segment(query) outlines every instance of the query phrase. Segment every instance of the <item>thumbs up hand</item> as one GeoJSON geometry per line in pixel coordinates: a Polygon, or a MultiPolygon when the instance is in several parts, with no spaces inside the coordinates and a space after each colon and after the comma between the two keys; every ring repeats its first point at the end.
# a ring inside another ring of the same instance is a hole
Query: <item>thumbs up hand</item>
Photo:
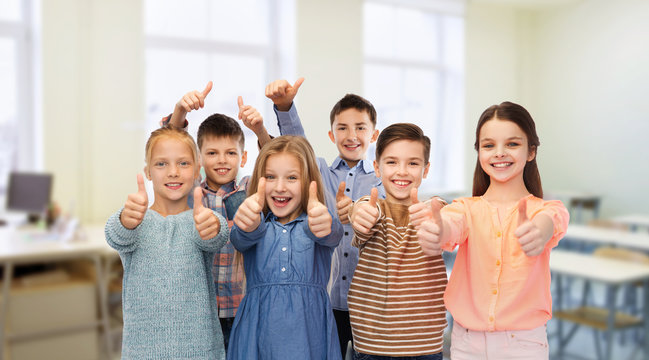
{"type": "Polygon", "coordinates": [[[140,173],[137,176],[138,191],[128,195],[124,208],[121,213],[120,218],[121,224],[126,228],[130,230],[134,229],[142,222],[148,206],[148,197],[145,189],[143,177],[140,173]]]}
{"type": "Polygon", "coordinates": [[[261,222],[261,213],[264,208],[265,202],[265,194],[266,178],[263,177],[259,179],[256,193],[250,196],[241,204],[234,217],[234,223],[242,230],[246,232],[252,232],[258,227],[261,222]]]}
{"type": "Polygon", "coordinates": [[[351,218],[354,229],[365,234],[369,234],[372,228],[377,223],[379,216],[379,211],[377,207],[378,193],[378,188],[372,188],[369,202],[361,202],[354,206],[351,218]]]}
{"type": "Polygon", "coordinates": [[[264,130],[263,118],[257,109],[249,105],[245,105],[243,100],[241,96],[238,96],[237,102],[239,110],[238,117],[243,122],[245,126],[252,130],[257,135],[264,130]]]}
{"type": "Polygon", "coordinates": [[[547,240],[544,239],[541,231],[536,224],[529,219],[527,215],[527,201],[525,197],[518,202],[518,225],[513,234],[517,237],[523,251],[528,257],[540,255],[544,250],[547,240]]]}
{"type": "Polygon", "coordinates": [[[176,105],[177,108],[182,108],[185,112],[189,112],[193,110],[197,110],[204,107],[205,103],[205,99],[212,89],[213,85],[212,81],[209,81],[203,91],[193,90],[185,94],[179,101],[176,105]]]}
{"type": "Polygon", "coordinates": [[[304,80],[304,78],[299,78],[292,86],[287,80],[277,80],[272,82],[266,86],[265,93],[266,97],[272,100],[279,111],[287,111],[289,110],[298,91],[304,80]]]}
{"type": "Polygon", "coordinates": [[[203,195],[203,191],[201,187],[196,187],[194,190],[194,204],[193,215],[196,228],[202,240],[208,240],[218,235],[220,228],[220,221],[211,209],[204,207],[202,201],[203,195]]]}
{"type": "Polygon", "coordinates": [[[321,238],[331,234],[332,218],[325,205],[318,200],[317,191],[317,182],[311,181],[309,189],[309,195],[307,207],[308,224],[311,231],[316,237],[321,238]]]}
{"type": "Polygon", "coordinates": [[[443,251],[441,247],[441,242],[443,230],[443,222],[440,211],[445,204],[436,199],[431,199],[430,204],[427,205],[430,216],[421,222],[419,227],[417,230],[417,235],[420,246],[425,254],[431,256],[441,255],[443,251]]]}
{"type": "Polygon", "coordinates": [[[349,223],[349,210],[352,203],[352,199],[344,194],[346,188],[346,184],[344,181],[340,183],[336,197],[336,201],[337,211],[341,224],[345,224],[349,223]]]}
{"type": "Polygon", "coordinates": [[[432,217],[432,213],[430,203],[430,201],[424,202],[419,202],[418,197],[418,191],[417,188],[411,189],[411,201],[412,205],[408,208],[410,216],[410,223],[414,225],[417,230],[425,220],[430,220],[432,217]]]}

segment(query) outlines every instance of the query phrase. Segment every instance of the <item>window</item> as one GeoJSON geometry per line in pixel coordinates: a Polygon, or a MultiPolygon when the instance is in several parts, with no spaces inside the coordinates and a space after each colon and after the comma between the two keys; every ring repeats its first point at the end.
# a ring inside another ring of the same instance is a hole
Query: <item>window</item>
{"type": "MultiPolygon", "coordinates": [[[[380,130],[393,123],[406,122],[417,124],[431,140],[430,169],[427,179],[422,182],[420,193],[427,194],[463,191],[464,117],[464,74],[464,23],[462,2],[449,0],[417,1],[407,1],[365,0],[364,7],[364,86],[366,96],[375,106],[378,114],[377,125],[380,130]]],[[[370,149],[372,157],[375,149],[370,149]]]]}
{"type": "MultiPolygon", "coordinates": [[[[186,1],[164,0],[145,0],[145,9],[147,130],[151,131],[158,127],[160,119],[172,112],[177,101],[189,90],[202,90],[210,79],[215,83],[206,100],[205,107],[196,114],[192,112],[188,114],[190,135],[195,136],[202,120],[212,113],[223,113],[236,119],[238,113],[237,96],[242,96],[245,103],[253,106],[260,111],[271,133],[279,134],[278,130],[272,128],[274,116],[269,100],[264,97],[264,89],[267,83],[278,78],[294,78],[295,56],[295,10],[293,1],[281,0],[190,0],[186,1]]],[[[255,135],[241,124],[245,134],[248,159],[256,159],[258,153],[255,135]]],[[[240,173],[251,174],[255,161],[249,161],[240,173]]]]}
{"type": "MultiPolygon", "coordinates": [[[[0,2],[0,80],[0,137],[0,199],[5,196],[10,170],[38,170],[41,166],[41,142],[37,133],[36,118],[36,109],[34,78],[35,39],[33,30],[35,9],[37,4],[27,0],[5,0],[0,2]]],[[[2,201],[0,206],[4,207],[5,202],[2,201]]]]}

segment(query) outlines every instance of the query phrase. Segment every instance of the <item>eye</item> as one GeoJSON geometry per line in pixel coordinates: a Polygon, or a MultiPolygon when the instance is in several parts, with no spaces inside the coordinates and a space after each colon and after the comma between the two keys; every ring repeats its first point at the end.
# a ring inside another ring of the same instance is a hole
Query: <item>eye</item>
{"type": "Polygon", "coordinates": [[[419,163],[417,162],[410,162],[409,165],[414,166],[419,166],[419,163]]]}
{"type": "Polygon", "coordinates": [[[238,153],[234,151],[230,151],[229,153],[228,151],[228,155],[232,156],[236,156],[237,154],[238,153]]]}
{"type": "Polygon", "coordinates": [[[180,163],[179,161],[179,166],[183,167],[187,167],[191,165],[192,164],[188,161],[181,161],[180,163]]]}
{"type": "Polygon", "coordinates": [[[364,126],[359,126],[357,129],[360,131],[364,130],[367,128],[364,126]]]}
{"type": "Polygon", "coordinates": [[[275,176],[273,175],[266,175],[265,178],[269,180],[271,180],[275,178],[275,176]]]}
{"type": "Polygon", "coordinates": [[[213,156],[215,155],[215,152],[213,151],[208,151],[206,154],[206,155],[213,156]]]}
{"type": "Polygon", "coordinates": [[[388,160],[387,159],[386,164],[391,165],[397,164],[396,163],[396,161],[392,160],[388,160]]]}
{"type": "Polygon", "coordinates": [[[294,175],[292,175],[287,178],[291,181],[297,181],[298,179],[298,177],[294,175]]]}
{"type": "Polygon", "coordinates": [[[484,144],[483,143],[482,148],[488,148],[486,149],[493,148],[494,145],[492,144],[484,144]]]}
{"type": "Polygon", "coordinates": [[[515,147],[520,146],[520,144],[516,142],[511,142],[506,145],[510,147],[515,147]]]}
{"type": "Polygon", "coordinates": [[[163,167],[167,164],[165,162],[159,161],[161,162],[156,162],[154,165],[154,166],[159,167],[163,167]]]}
{"type": "Polygon", "coordinates": [[[346,130],[346,127],[342,126],[339,126],[337,129],[337,130],[342,131],[346,130]]]}

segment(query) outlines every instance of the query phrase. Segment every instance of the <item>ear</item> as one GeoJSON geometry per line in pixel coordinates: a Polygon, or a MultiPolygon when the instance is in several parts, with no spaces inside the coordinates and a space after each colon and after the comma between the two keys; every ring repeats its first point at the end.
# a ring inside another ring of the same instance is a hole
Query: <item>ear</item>
{"type": "Polygon", "coordinates": [[[426,178],[429,171],[430,166],[430,162],[428,162],[424,168],[423,174],[423,178],[426,178]]]}
{"type": "Polygon", "coordinates": [[[242,154],[240,167],[243,168],[245,165],[247,161],[247,151],[244,150],[242,154]]]}
{"type": "Polygon", "coordinates": [[[334,135],[332,131],[330,130],[328,133],[329,137],[332,142],[333,143],[335,144],[336,143],[334,135]]]}
{"type": "Polygon", "coordinates": [[[534,160],[534,159],[536,155],[536,146],[532,146],[532,149],[529,151],[527,160],[528,162],[534,160]]]}
{"type": "Polygon", "coordinates": [[[151,177],[149,169],[148,165],[147,167],[146,165],[143,169],[143,171],[147,179],[147,180],[151,181],[151,177]]]}
{"type": "Polygon", "coordinates": [[[372,143],[376,141],[378,137],[379,133],[379,130],[375,129],[370,140],[370,143],[372,143]]]}
{"type": "Polygon", "coordinates": [[[378,160],[374,160],[373,162],[375,173],[377,178],[381,178],[380,170],[379,165],[377,161],[378,160]]]}

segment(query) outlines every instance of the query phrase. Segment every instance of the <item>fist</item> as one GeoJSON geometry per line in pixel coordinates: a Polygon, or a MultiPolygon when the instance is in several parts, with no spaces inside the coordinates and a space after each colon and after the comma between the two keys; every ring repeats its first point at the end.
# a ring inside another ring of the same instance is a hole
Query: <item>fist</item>
{"type": "Polygon", "coordinates": [[[279,111],[288,111],[300,87],[304,80],[304,78],[299,78],[292,86],[287,80],[276,80],[267,85],[265,92],[266,97],[272,100],[279,111]]]}
{"type": "Polygon", "coordinates": [[[220,230],[220,222],[218,218],[211,209],[204,207],[202,201],[203,193],[201,187],[196,187],[194,190],[194,206],[193,215],[196,228],[202,240],[208,240],[217,236],[220,230]]]}
{"type": "Polygon", "coordinates": [[[369,202],[362,202],[354,206],[352,217],[352,225],[355,230],[365,234],[369,234],[371,230],[377,222],[379,217],[379,211],[377,207],[378,193],[378,188],[372,188],[369,202]]]}
{"type": "Polygon", "coordinates": [[[256,193],[248,197],[240,206],[235,215],[234,222],[240,229],[246,232],[251,232],[258,228],[261,222],[261,213],[264,207],[265,201],[265,185],[266,179],[262,177],[259,181],[256,193]]]}
{"type": "Polygon", "coordinates": [[[336,204],[338,216],[341,224],[349,224],[349,210],[352,204],[352,199],[344,194],[346,187],[346,182],[341,182],[339,186],[338,191],[336,195],[336,204]]]}
{"type": "Polygon", "coordinates": [[[518,226],[514,232],[514,234],[517,238],[522,250],[528,257],[540,255],[544,250],[546,242],[543,238],[541,231],[528,217],[526,212],[527,204],[526,199],[524,198],[518,202],[518,226]]]}
{"type": "Polygon", "coordinates": [[[309,197],[307,207],[307,213],[309,228],[314,235],[319,238],[325,237],[331,233],[332,219],[325,205],[318,200],[317,191],[317,182],[311,181],[309,189],[309,197]]]}
{"type": "Polygon", "coordinates": [[[120,216],[120,221],[125,228],[131,230],[137,227],[142,221],[148,207],[148,197],[145,189],[143,177],[141,174],[137,174],[137,179],[138,191],[128,195],[127,200],[120,216]]]}

